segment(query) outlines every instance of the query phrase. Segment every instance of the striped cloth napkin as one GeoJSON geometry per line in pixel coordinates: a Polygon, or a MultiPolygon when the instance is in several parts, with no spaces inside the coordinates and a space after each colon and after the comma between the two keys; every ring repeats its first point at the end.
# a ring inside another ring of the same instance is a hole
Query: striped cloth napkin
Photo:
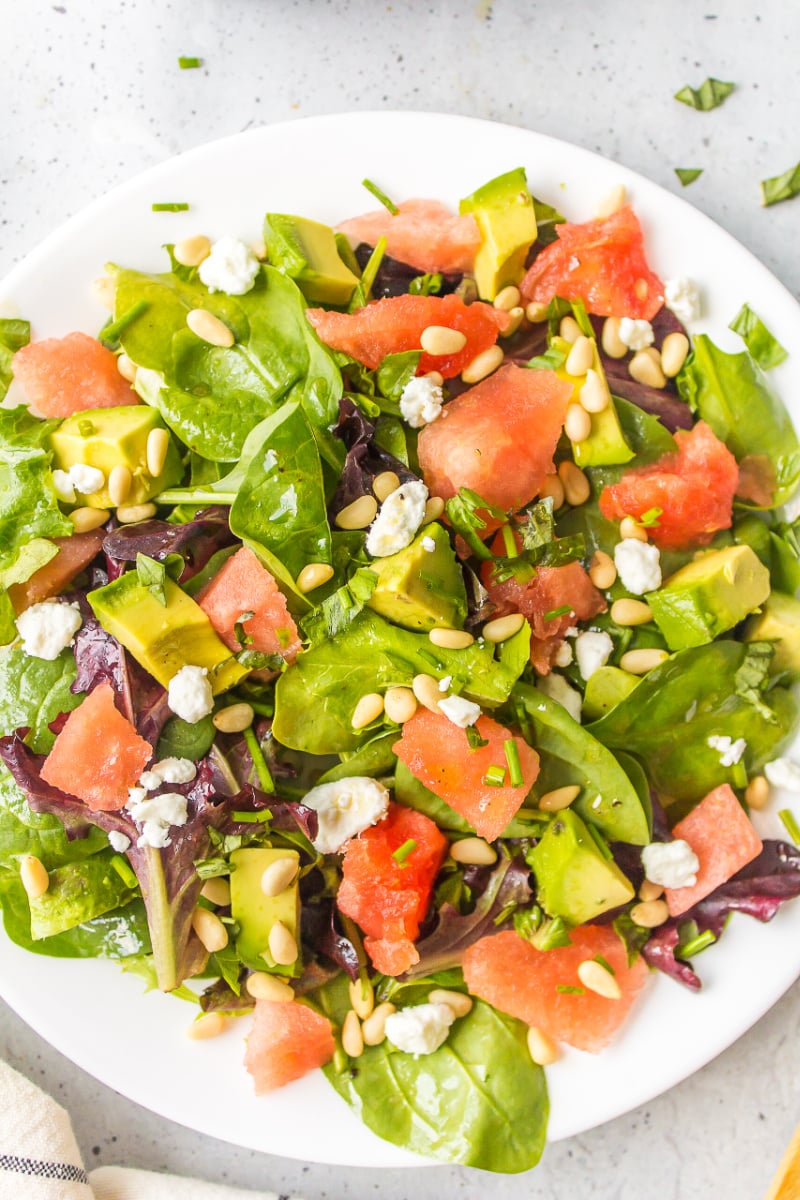
{"type": "Polygon", "coordinates": [[[33,1084],[0,1060],[0,1200],[279,1200],[276,1193],[244,1191],[176,1176],[118,1167],[102,1167],[86,1173],[67,1112],[33,1084]]]}

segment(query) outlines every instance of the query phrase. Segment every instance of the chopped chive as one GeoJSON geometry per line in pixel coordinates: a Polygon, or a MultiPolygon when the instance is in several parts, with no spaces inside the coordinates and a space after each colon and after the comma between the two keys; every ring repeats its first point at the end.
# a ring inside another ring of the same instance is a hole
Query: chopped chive
{"type": "Polygon", "coordinates": [[[689,185],[701,176],[703,172],[703,168],[683,168],[679,167],[673,170],[684,188],[689,185]]]}
{"type": "Polygon", "coordinates": [[[659,507],[653,507],[641,515],[637,520],[636,524],[643,528],[657,528],[659,523],[659,519],[663,513],[663,509],[659,507]]]}
{"type": "Polygon", "coordinates": [[[567,614],[571,613],[572,609],[570,605],[563,605],[559,607],[548,611],[544,615],[543,620],[548,621],[553,620],[567,614]]]}
{"type": "Polygon", "coordinates": [[[231,815],[233,820],[243,823],[268,823],[272,817],[272,812],[268,809],[264,809],[257,812],[245,811],[234,811],[231,815]]]}
{"type": "Polygon", "coordinates": [[[800,845],[800,827],[793,813],[790,809],[782,809],[778,814],[783,824],[792,840],[795,845],[800,845]]]}
{"type": "Polygon", "coordinates": [[[274,704],[262,702],[258,702],[249,698],[247,702],[256,714],[267,717],[272,717],[274,714],[274,704]]]}
{"type": "Polygon", "coordinates": [[[202,63],[202,59],[194,56],[178,56],[178,64],[180,69],[193,69],[201,67],[202,63]]]}
{"type": "Polygon", "coordinates": [[[602,955],[598,954],[594,958],[595,961],[608,972],[611,976],[615,976],[615,970],[607,960],[602,955]]]}
{"type": "Polygon", "coordinates": [[[252,726],[243,731],[244,738],[251,755],[261,789],[265,792],[272,794],[275,790],[274,782],[262,750],[252,726]]]}
{"type": "Polygon", "coordinates": [[[510,558],[514,558],[518,556],[518,551],[513,531],[509,524],[504,524],[501,529],[506,556],[510,558]]]}
{"type": "Polygon", "coordinates": [[[519,758],[519,753],[517,744],[515,738],[509,738],[504,741],[504,751],[509,771],[510,783],[511,787],[520,787],[524,782],[523,775],[519,758]]]}
{"type": "Polygon", "coordinates": [[[602,856],[607,860],[611,860],[613,856],[610,849],[605,840],[597,828],[588,821],[586,825],[589,832],[602,856]]]}
{"type": "Polygon", "coordinates": [[[504,785],[506,774],[506,769],[498,765],[491,765],[488,769],[483,781],[486,786],[500,787],[504,785]]]}
{"type": "Polygon", "coordinates": [[[109,323],[101,330],[100,339],[107,348],[112,348],[117,344],[121,333],[133,322],[147,310],[149,303],[144,300],[139,300],[133,305],[115,321],[109,323]]]}
{"type": "Polygon", "coordinates": [[[186,211],[190,208],[188,202],[158,202],[151,205],[151,212],[179,212],[186,211]]]}
{"type": "Polygon", "coordinates": [[[361,307],[367,303],[387,247],[387,241],[386,237],[380,237],[370,257],[364,267],[356,293],[360,290],[361,307]]]}
{"type": "Polygon", "coordinates": [[[708,930],[691,939],[676,951],[677,956],[683,959],[691,958],[715,942],[716,940],[712,931],[708,930]]]}
{"type": "Polygon", "coordinates": [[[399,211],[397,206],[374,182],[367,178],[362,180],[362,184],[392,215],[396,215],[399,211]]]}
{"type": "Polygon", "coordinates": [[[585,995],[585,989],[579,986],[561,985],[556,985],[556,991],[562,994],[585,995]]]}
{"type": "Polygon", "coordinates": [[[735,786],[744,789],[747,787],[748,781],[747,770],[744,761],[740,761],[732,766],[732,781],[735,786]]]}
{"type": "Polygon", "coordinates": [[[132,888],[138,887],[138,881],[134,872],[126,858],[120,854],[115,854],[111,860],[111,864],[126,885],[132,888]]]}
{"type": "Polygon", "coordinates": [[[393,852],[392,857],[397,863],[401,864],[417,849],[417,842],[413,839],[409,839],[393,852]]]}

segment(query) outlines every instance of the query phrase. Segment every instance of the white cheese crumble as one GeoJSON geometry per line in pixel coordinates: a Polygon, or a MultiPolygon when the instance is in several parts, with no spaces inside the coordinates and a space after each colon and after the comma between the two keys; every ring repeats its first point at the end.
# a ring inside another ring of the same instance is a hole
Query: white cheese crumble
{"type": "Polygon", "coordinates": [[[241,295],[251,291],[260,267],[260,263],[249,247],[241,241],[230,236],[224,236],[214,243],[210,255],[199,265],[198,274],[200,279],[210,292],[222,292],[232,295],[241,295]]]}
{"type": "Polygon", "coordinates": [[[305,795],[303,802],[318,813],[318,833],[312,844],[321,854],[337,853],[345,843],[382,819],[388,810],[389,791],[376,780],[368,777],[355,776],[316,786],[305,795]]]}
{"type": "Polygon", "coordinates": [[[69,472],[59,469],[53,469],[52,474],[53,482],[57,496],[61,501],[71,504],[75,503],[76,499],[76,493],[69,472]]]}
{"type": "Polygon", "coordinates": [[[460,696],[455,695],[446,697],[438,702],[438,707],[452,723],[463,729],[475,724],[481,715],[481,710],[479,705],[460,696]]]}
{"type": "Polygon", "coordinates": [[[366,549],[372,557],[386,557],[400,551],[410,544],[423,521],[428,494],[428,489],[422,481],[414,480],[401,485],[384,500],[367,534],[366,549]]]}
{"type": "Polygon", "coordinates": [[[425,1055],[433,1053],[446,1041],[450,1027],[455,1019],[455,1014],[448,1005],[441,1003],[425,1003],[408,1007],[391,1014],[386,1020],[385,1029],[387,1038],[398,1050],[415,1055],[425,1055]]]}
{"type": "Polygon", "coordinates": [[[665,295],[665,305],[684,325],[700,317],[701,308],[699,292],[696,284],[688,276],[665,281],[664,289],[665,295]]]}
{"type": "Polygon", "coordinates": [[[712,749],[716,749],[720,755],[720,764],[725,767],[736,765],[741,759],[746,749],[747,744],[745,739],[741,738],[734,740],[727,736],[717,735],[707,737],[707,743],[712,749]]]}
{"type": "Polygon", "coordinates": [[[443,388],[425,376],[412,378],[403,389],[399,403],[401,415],[412,428],[421,428],[439,418],[443,404],[443,388]]]}
{"type": "Polygon", "coordinates": [[[21,638],[23,651],[30,656],[50,661],[54,661],[65,648],[72,645],[75,635],[82,625],[82,618],[78,604],[65,604],[53,599],[30,605],[16,619],[16,627],[21,638]]]}
{"type": "Polygon", "coordinates": [[[563,676],[554,672],[539,679],[536,684],[537,689],[550,698],[561,704],[575,721],[580,723],[582,710],[582,698],[579,692],[571,686],[563,676]]]}
{"type": "Polygon", "coordinates": [[[651,323],[647,320],[624,317],[620,320],[618,333],[620,341],[631,350],[640,351],[652,345],[654,338],[654,332],[651,323]]]}
{"type": "Polygon", "coordinates": [[[438,688],[440,692],[445,693],[448,691],[452,682],[452,675],[446,675],[439,680],[438,688]]]}
{"type": "Polygon", "coordinates": [[[425,551],[431,553],[436,551],[436,544],[434,538],[430,536],[425,536],[422,540],[422,546],[425,551]]]}
{"type": "Polygon", "coordinates": [[[168,705],[172,712],[189,723],[194,724],[213,711],[213,695],[206,668],[186,664],[170,680],[168,688],[168,705]]]}
{"type": "Polygon", "coordinates": [[[108,839],[109,843],[114,850],[119,853],[124,853],[131,846],[131,840],[128,836],[121,832],[116,830],[112,830],[108,832],[108,839]]]}
{"type": "Polygon", "coordinates": [[[561,668],[569,666],[573,661],[574,656],[572,647],[565,639],[558,647],[554,659],[554,665],[561,668]]]}
{"type": "Polygon", "coordinates": [[[786,757],[782,757],[765,764],[764,773],[768,781],[772,786],[795,792],[800,792],[800,764],[786,757]]]}
{"type": "Polygon", "coordinates": [[[586,682],[599,669],[605,665],[613,652],[614,644],[609,634],[603,631],[586,631],[579,634],[575,641],[575,653],[579,670],[582,677],[586,682]]]}
{"type": "Polygon", "coordinates": [[[83,464],[75,464],[69,468],[69,479],[75,491],[83,495],[92,495],[102,490],[107,480],[102,470],[83,464]]]}
{"type": "Polygon", "coordinates": [[[634,595],[641,595],[660,588],[662,579],[659,548],[649,543],[640,541],[634,538],[625,538],[615,546],[614,560],[620,580],[627,591],[634,595]]]}
{"type": "Polygon", "coordinates": [[[653,842],[642,849],[642,862],[647,880],[667,888],[676,889],[694,885],[697,881],[697,872],[700,866],[699,859],[686,841],[682,839],[664,843],[653,842]]]}
{"type": "Polygon", "coordinates": [[[171,827],[184,825],[188,818],[187,798],[179,793],[163,793],[149,797],[143,788],[131,788],[126,806],[137,826],[141,828],[141,834],[137,841],[139,847],[148,846],[160,849],[172,844],[169,834],[171,827]]]}
{"type": "Polygon", "coordinates": [[[139,778],[139,785],[152,792],[164,783],[184,783],[192,781],[196,775],[196,766],[190,759],[173,757],[168,757],[156,763],[139,778]]]}

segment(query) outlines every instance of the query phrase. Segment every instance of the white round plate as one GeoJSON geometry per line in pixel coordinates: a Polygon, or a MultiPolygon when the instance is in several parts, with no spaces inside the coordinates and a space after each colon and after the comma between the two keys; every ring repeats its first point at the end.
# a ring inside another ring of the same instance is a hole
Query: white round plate
{"type": "MultiPolygon", "coordinates": [[[[331,223],[376,207],[360,181],[368,175],[393,198],[437,197],[452,204],[498,173],[524,165],[532,192],[560,208],[570,220],[587,220],[611,187],[622,182],[643,224],[650,262],[663,279],[687,274],[702,286],[703,315],[696,325],[730,350],[741,346],[726,325],[747,300],[785,347],[800,347],[800,308],[777,280],[729,235],[684,202],[642,178],[585,150],[525,130],[471,119],[423,113],[360,113],[295,121],[245,133],[202,147],[156,167],[100,199],[53,234],[0,284],[0,300],[13,301],[32,322],[34,337],[98,330],[105,316],[90,294],[90,284],[108,260],[145,270],[168,269],[161,245],[197,232],[256,239],[265,210],[293,212],[331,223]],[[152,202],[189,202],[186,213],[151,213],[152,202]]],[[[241,1062],[248,1020],[233,1021],[224,1036],[209,1042],[191,1042],[183,1033],[193,1014],[182,1001],[142,990],[142,983],[110,962],[49,959],[21,951],[0,934],[0,991],[13,1008],[48,1041],[87,1072],[145,1107],[203,1133],[243,1146],[311,1161],[374,1167],[419,1164],[421,1160],[372,1136],[317,1072],[277,1093],[256,1098],[241,1062]]],[[[639,1105],[687,1077],[738,1038],[771,1006],[800,974],[800,904],[790,904],[767,926],[737,915],[719,945],[698,960],[705,987],[698,996],[662,976],[653,977],[616,1042],[598,1057],[572,1050],[548,1072],[552,1103],[551,1140],[580,1133],[639,1105]]],[[[770,377],[798,415],[800,356],[793,354],[770,377]]],[[[781,836],[773,817],[761,831],[781,836]]]]}

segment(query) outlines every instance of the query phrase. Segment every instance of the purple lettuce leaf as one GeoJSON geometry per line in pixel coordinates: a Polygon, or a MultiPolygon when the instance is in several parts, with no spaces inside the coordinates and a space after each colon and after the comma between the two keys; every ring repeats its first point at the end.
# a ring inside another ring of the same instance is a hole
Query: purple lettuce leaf
{"type": "Polygon", "coordinates": [[[175,553],[181,555],[185,563],[179,582],[184,583],[200,571],[217,551],[237,542],[228,525],[228,508],[218,505],[203,509],[194,520],[179,524],[154,519],[130,525],[121,525],[104,538],[103,549],[107,557],[115,563],[135,562],[138,552],[160,562],[175,553]]]}
{"type": "Polygon", "coordinates": [[[702,986],[700,979],[688,964],[676,958],[675,953],[679,940],[678,921],[670,921],[657,929],[642,949],[642,956],[648,964],[695,991],[699,991],[702,986]]]}
{"type": "Polygon", "coordinates": [[[334,430],[335,436],[345,443],[347,452],[339,484],[328,509],[332,517],[343,508],[365,494],[372,495],[372,482],[377,475],[387,471],[394,471],[403,483],[419,478],[407,466],[375,442],[375,427],[350,399],[340,399],[339,420],[334,430]]]}
{"type": "MultiPolygon", "coordinates": [[[[426,273],[421,270],[388,255],[384,255],[377,272],[371,291],[374,300],[408,294],[410,281],[426,273]]],[[[443,274],[441,287],[437,295],[443,295],[455,291],[462,279],[463,274],[443,274]]],[[[355,257],[363,271],[374,249],[366,243],[360,243],[355,250],[355,257]]]]}
{"type": "Polygon", "coordinates": [[[332,900],[323,899],[316,903],[304,904],[302,910],[302,939],[304,943],[345,971],[352,980],[357,979],[359,972],[359,963],[358,954],[354,945],[336,926],[336,911],[332,900]]]}
{"type": "Polygon", "coordinates": [[[220,1012],[232,1015],[241,1015],[252,1010],[256,1001],[243,989],[238,996],[224,979],[219,979],[203,991],[199,999],[200,1008],[204,1012],[220,1012]]]}

